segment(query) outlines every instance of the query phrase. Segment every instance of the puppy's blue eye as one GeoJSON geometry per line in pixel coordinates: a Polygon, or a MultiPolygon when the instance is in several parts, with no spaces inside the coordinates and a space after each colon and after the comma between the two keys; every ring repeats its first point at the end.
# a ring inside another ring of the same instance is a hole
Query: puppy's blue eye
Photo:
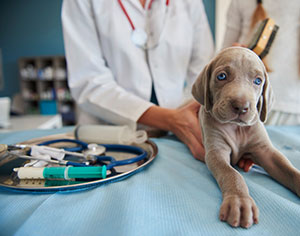
{"type": "Polygon", "coordinates": [[[217,75],[217,79],[221,81],[226,79],[227,77],[225,73],[221,73],[217,75]]]}
{"type": "Polygon", "coordinates": [[[261,78],[257,78],[254,80],[254,84],[259,85],[262,83],[262,79],[261,78]]]}

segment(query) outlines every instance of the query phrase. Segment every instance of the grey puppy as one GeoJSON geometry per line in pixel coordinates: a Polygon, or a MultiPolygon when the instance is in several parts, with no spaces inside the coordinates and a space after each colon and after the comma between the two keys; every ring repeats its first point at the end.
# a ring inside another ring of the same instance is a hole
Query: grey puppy
{"type": "Polygon", "coordinates": [[[248,49],[240,47],[230,47],[220,52],[203,70],[194,84],[192,89],[192,93],[196,100],[202,105],[199,112],[199,118],[202,129],[203,141],[205,149],[205,162],[215,178],[222,192],[223,200],[219,214],[220,220],[228,222],[231,226],[248,228],[254,223],[258,223],[259,211],[254,201],[249,194],[248,188],[241,174],[234,167],[243,156],[249,158],[262,167],[275,179],[300,196],[300,171],[295,168],[283,154],[273,147],[263,124],[267,117],[273,98],[272,91],[267,73],[261,60],[255,53],[248,49]]]}

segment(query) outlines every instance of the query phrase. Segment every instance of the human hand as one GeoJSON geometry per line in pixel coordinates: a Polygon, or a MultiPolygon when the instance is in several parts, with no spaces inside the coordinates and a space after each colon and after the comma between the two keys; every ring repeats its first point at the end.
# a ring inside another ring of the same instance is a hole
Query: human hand
{"type": "Polygon", "coordinates": [[[205,151],[203,146],[202,139],[202,135],[200,126],[198,118],[198,113],[200,108],[200,104],[195,101],[193,101],[183,106],[174,110],[170,118],[170,131],[174,133],[182,142],[186,144],[195,158],[203,162],[204,162],[205,151]]]}
{"type": "Polygon", "coordinates": [[[202,137],[200,125],[198,119],[198,113],[200,108],[200,104],[194,101],[176,109],[172,109],[164,108],[157,106],[152,106],[139,118],[138,123],[163,130],[170,131],[178,137],[181,141],[187,145],[191,152],[194,157],[199,160],[204,162],[204,157],[205,153],[204,148],[202,142],[202,137]]]}
{"type": "Polygon", "coordinates": [[[251,169],[254,164],[254,163],[251,159],[245,158],[241,158],[238,163],[239,168],[243,169],[246,173],[247,172],[251,169]]]}
{"type": "Polygon", "coordinates": [[[232,46],[245,47],[246,49],[247,46],[243,44],[235,42],[235,43],[232,44],[232,46]]]}

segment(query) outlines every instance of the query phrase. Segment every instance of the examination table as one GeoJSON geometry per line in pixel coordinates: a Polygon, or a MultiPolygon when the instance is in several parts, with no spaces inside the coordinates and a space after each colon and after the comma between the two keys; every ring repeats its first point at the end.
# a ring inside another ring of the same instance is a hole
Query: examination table
{"type": "MultiPolygon", "coordinates": [[[[218,217],[222,196],[216,182],[204,163],[194,159],[185,145],[171,136],[158,139],[152,139],[158,147],[158,154],[154,161],[144,170],[121,181],[102,185],[92,189],[76,192],[59,192],[48,194],[19,193],[0,189],[0,235],[6,236],[11,235],[50,236],[68,236],[119,235],[140,236],[151,235],[155,236],[166,235],[229,235],[270,235],[275,236],[300,235],[300,199],[293,193],[269,177],[262,169],[253,167],[250,172],[246,173],[237,168],[244,177],[249,188],[250,194],[254,199],[260,211],[259,224],[255,225],[248,229],[230,227],[227,223],[221,222],[218,217]]],[[[273,143],[300,170],[300,127],[276,127],[270,126],[267,130],[273,143]]],[[[46,130],[33,130],[0,134],[0,143],[11,144],[42,136],[73,131],[74,127],[65,127],[60,129],[46,130]]]]}

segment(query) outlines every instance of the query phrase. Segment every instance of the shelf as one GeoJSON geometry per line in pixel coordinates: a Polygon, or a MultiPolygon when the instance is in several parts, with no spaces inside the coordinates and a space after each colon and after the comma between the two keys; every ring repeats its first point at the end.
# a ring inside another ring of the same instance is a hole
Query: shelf
{"type": "Polygon", "coordinates": [[[47,56],[43,57],[35,57],[19,58],[19,70],[21,93],[23,98],[25,114],[34,114],[38,113],[42,115],[52,115],[65,113],[66,110],[69,115],[67,120],[64,120],[64,116],[62,116],[64,121],[69,125],[72,125],[76,123],[75,111],[76,107],[68,87],[66,61],[64,56],[47,56]],[[73,116],[73,120],[69,119],[73,116]]]}

